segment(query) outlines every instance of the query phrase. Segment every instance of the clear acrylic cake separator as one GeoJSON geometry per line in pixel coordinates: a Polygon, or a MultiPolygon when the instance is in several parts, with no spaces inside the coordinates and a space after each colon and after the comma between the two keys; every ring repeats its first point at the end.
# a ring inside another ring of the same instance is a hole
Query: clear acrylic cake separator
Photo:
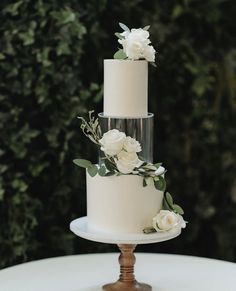
{"type": "MultiPolygon", "coordinates": [[[[144,161],[152,163],[153,161],[153,138],[154,118],[154,114],[150,113],[145,117],[130,118],[114,117],[105,116],[102,112],[98,114],[99,119],[99,123],[101,127],[102,133],[104,133],[112,129],[116,129],[122,132],[126,132],[126,135],[136,139],[141,144],[142,150],[139,155],[144,161]]],[[[98,158],[100,158],[99,162],[101,162],[101,158],[103,155],[101,151],[98,158]]]]}
{"type": "Polygon", "coordinates": [[[149,291],[153,288],[149,285],[144,283],[140,283],[135,279],[134,270],[134,266],[136,259],[134,253],[135,248],[139,244],[145,244],[156,243],[166,241],[174,238],[181,234],[181,224],[179,224],[174,228],[168,231],[163,232],[159,232],[147,234],[142,233],[138,234],[114,234],[103,232],[96,231],[92,230],[88,227],[88,217],[82,217],[72,221],[70,224],[70,230],[78,236],[88,240],[104,243],[117,244],[120,251],[119,259],[120,269],[120,273],[119,278],[116,282],[107,284],[101,287],[103,290],[110,291],[149,291]]]}

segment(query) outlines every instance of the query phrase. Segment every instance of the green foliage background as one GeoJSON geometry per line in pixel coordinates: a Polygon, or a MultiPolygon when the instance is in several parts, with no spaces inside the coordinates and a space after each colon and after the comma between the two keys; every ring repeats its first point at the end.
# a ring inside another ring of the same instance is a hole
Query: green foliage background
{"type": "Polygon", "coordinates": [[[155,150],[155,161],[163,161],[168,170],[168,189],[175,195],[175,200],[185,208],[188,227],[178,239],[158,245],[145,246],[137,250],[190,254],[236,261],[236,118],[236,79],[235,75],[236,65],[236,5],[234,1],[211,0],[148,1],[134,0],[107,1],[41,0],[8,1],[2,0],[0,4],[0,36],[0,195],[0,268],[29,260],[67,254],[116,250],[115,246],[94,243],[75,237],[69,230],[69,221],[86,213],[85,203],[86,199],[84,172],[72,165],[72,159],[80,157],[96,159],[97,154],[80,132],[77,115],[82,115],[93,108],[98,112],[102,110],[103,59],[112,57],[117,48],[117,41],[113,33],[119,30],[118,22],[122,22],[131,27],[140,27],[150,24],[151,39],[158,52],[157,58],[158,68],[149,68],[149,107],[156,117],[155,150]]]}

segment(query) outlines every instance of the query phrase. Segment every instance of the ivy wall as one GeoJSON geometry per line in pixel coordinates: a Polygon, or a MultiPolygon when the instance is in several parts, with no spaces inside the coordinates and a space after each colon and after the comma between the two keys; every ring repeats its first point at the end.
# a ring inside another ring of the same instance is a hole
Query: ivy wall
{"type": "Polygon", "coordinates": [[[28,0],[12,1],[2,0],[0,4],[0,192],[0,268],[26,261],[53,256],[92,252],[117,251],[115,246],[89,242],[74,236],[69,230],[69,221],[86,213],[85,175],[83,171],[73,165],[72,159],[80,157],[96,159],[97,153],[80,132],[77,115],[85,115],[88,110],[94,109],[99,113],[102,108],[103,59],[112,57],[117,48],[117,40],[113,33],[119,30],[118,22],[122,22],[131,27],[141,27],[150,24],[151,39],[158,52],[157,58],[158,68],[149,68],[149,110],[155,114],[155,161],[163,161],[168,170],[168,189],[175,195],[175,200],[185,208],[185,217],[189,222],[187,228],[179,238],[169,242],[139,247],[139,251],[179,253],[211,257],[236,261],[236,75],[236,24],[235,20],[236,8],[234,1],[211,0],[150,1],[132,0],[108,1],[48,0],[28,0]]]}

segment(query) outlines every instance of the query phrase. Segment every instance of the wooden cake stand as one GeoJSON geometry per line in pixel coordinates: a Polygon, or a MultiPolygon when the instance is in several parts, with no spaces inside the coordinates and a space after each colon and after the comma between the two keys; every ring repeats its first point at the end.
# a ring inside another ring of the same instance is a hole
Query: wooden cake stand
{"type": "Polygon", "coordinates": [[[137,282],[135,278],[134,271],[135,258],[134,251],[137,245],[138,244],[142,244],[155,243],[164,241],[172,239],[180,235],[181,231],[181,225],[178,225],[173,229],[169,231],[156,233],[146,234],[128,234],[110,235],[106,233],[92,231],[88,229],[87,217],[83,217],[75,220],[71,222],[70,226],[70,230],[80,237],[93,241],[105,243],[117,244],[121,252],[119,258],[120,270],[120,274],[119,278],[116,282],[104,285],[102,288],[107,291],[148,291],[153,290],[151,286],[147,284],[137,282]]]}

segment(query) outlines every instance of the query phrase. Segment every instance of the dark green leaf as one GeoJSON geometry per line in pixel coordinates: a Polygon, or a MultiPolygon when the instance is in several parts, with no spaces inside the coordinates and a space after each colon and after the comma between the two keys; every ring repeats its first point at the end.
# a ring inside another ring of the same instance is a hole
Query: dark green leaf
{"type": "Polygon", "coordinates": [[[147,234],[154,233],[157,231],[152,227],[148,227],[144,229],[143,228],[143,233],[147,234]]]}
{"type": "Polygon", "coordinates": [[[175,204],[173,206],[173,210],[177,213],[181,215],[185,214],[184,213],[184,211],[179,205],[175,204]]]}
{"type": "Polygon", "coordinates": [[[90,176],[93,177],[98,173],[98,169],[96,165],[92,165],[88,168],[87,169],[87,170],[90,176]]]}
{"type": "Polygon", "coordinates": [[[155,186],[156,189],[161,191],[165,191],[166,187],[166,183],[165,179],[161,176],[157,177],[159,178],[159,180],[154,182],[155,186]]]}
{"type": "Polygon", "coordinates": [[[115,167],[108,159],[105,159],[104,162],[107,169],[107,170],[112,171],[116,168],[115,167]]]}
{"type": "Polygon", "coordinates": [[[165,195],[166,200],[170,207],[173,207],[173,202],[174,204],[173,199],[170,193],[168,192],[166,192],[165,195]]]}
{"type": "Polygon", "coordinates": [[[143,178],[143,187],[146,187],[147,185],[145,178],[143,178]]]}
{"type": "Polygon", "coordinates": [[[98,171],[98,174],[101,176],[105,176],[106,172],[106,168],[103,164],[102,167],[101,165],[98,171]]]}
{"type": "Polygon", "coordinates": [[[114,171],[110,171],[106,173],[105,176],[114,176],[116,173],[114,171]]]}
{"type": "Polygon", "coordinates": [[[87,168],[91,167],[92,163],[90,161],[83,159],[77,159],[73,160],[73,163],[77,165],[78,166],[79,166],[83,168],[87,168]]]}
{"type": "Polygon", "coordinates": [[[167,202],[165,198],[164,197],[163,202],[162,209],[165,210],[167,210],[172,211],[172,207],[171,209],[167,202]]]}

